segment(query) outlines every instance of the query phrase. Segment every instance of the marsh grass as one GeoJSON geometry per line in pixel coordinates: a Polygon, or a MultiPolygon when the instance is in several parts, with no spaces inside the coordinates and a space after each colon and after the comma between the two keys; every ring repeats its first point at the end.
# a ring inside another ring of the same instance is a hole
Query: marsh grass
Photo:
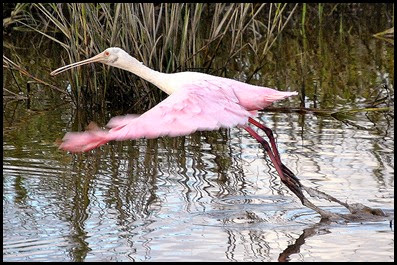
{"type": "MultiPolygon", "coordinates": [[[[388,38],[388,43],[394,42],[394,29],[371,36],[375,33],[391,27],[390,23],[383,23],[380,28],[372,19],[375,13],[376,18],[384,17],[383,21],[393,21],[394,14],[389,5],[351,4],[229,4],[225,3],[211,4],[177,4],[166,3],[162,4],[16,4],[3,14],[3,32],[12,30],[31,31],[27,36],[35,35],[34,40],[29,36],[29,43],[52,43],[51,48],[46,45],[36,48],[52,50],[44,56],[52,56],[41,63],[44,73],[33,72],[23,59],[29,58],[28,54],[20,55],[7,47],[7,58],[14,63],[12,71],[18,71],[25,77],[24,69],[37,77],[62,89],[70,88],[71,97],[78,107],[101,109],[109,103],[112,109],[121,109],[125,112],[147,110],[167,95],[130,73],[100,64],[88,65],[74,69],[54,78],[49,76],[49,72],[60,66],[88,58],[111,46],[119,46],[150,67],[163,72],[198,71],[227,77],[255,84],[268,86],[283,90],[290,88],[299,92],[302,108],[306,105],[306,97],[313,101],[313,107],[322,106],[329,107],[337,96],[345,99],[354,98],[355,93],[341,85],[335,87],[334,82],[352,82],[359,77],[354,68],[345,75],[347,62],[343,56],[337,61],[334,57],[349,47],[353,36],[361,35],[362,29],[371,33],[370,38],[388,38]],[[319,84],[311,82],[313,72],[321,72],[319,84]],[[285,78],[285,82],[272,83],[270,75],[277,75],[277,81],[285,78]],[[68,78],[68,84],[63,81],[68,78]]],[[[11,64],[3,59],[3,68],[11,64]]],[[[22,90],[24,85],[20,79],[22,90]]]]}
{"type": "MultiPolygon", "coordinates": [[[[242,53],[251,52],[255,54],[258,65],[263,64],[267,53],[280,33],[289,22],[298,5],[284,4],[222,3],[210,4],[198,3],[192,4],[167,3],[155,4],[151,3],[129,4],[124,3],[112,4],[46,4],[34,3],[30,8],[36,12],[27,12],[25,20],[19,22],[24,26],[41,34],[57,43],[64,51],[64,65],[88,58],[102,51],[108,47],[117,46],[122,48],[151,68],[168,73],[190,70],[220,75],[225,75],[228,65],[232,64],[242,53]],[[220,52],[228,54],[221,64],[213,62],[220,52]]],[[[86,103],[104,105],[106,101],[117,104],[143,104],[147,107],[157,102],[164,94],[130,73],[100,65],[93,66],[76,68],[68,73],[72,89],[72,97],[77,104],[86,103]]]]}

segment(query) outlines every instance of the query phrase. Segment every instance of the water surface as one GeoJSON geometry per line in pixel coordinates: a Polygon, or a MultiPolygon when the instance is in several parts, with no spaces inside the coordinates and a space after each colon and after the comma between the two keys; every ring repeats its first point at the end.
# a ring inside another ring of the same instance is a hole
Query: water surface
{"type": "MultiPolygon", "coordinates": [[[[114,112],[85,113],[72,107],[63,96],[38,84],[33,84],[34,94],[29,107],[21,100],[5,100],[3,106],[3,261],[275,261],[280,260],[303,261],[394,261],[394,233],[387,220],[378,222],[319,225],[320,215],[301,205],[299,201],[280,181],[278,175],[258,143],[243,130],[236,128],[211,132],[199,132],[183,137],[113,142],[88,153],[74,155],[57,150],[54,142],[68,131],[81,130],[91,119],[104,126],[114,112]]],[[[343,201],[358,202],[394,213],[394,140],[393,87],[394,51],[391,45],[371,37],[368,30],[367,35],[353,34],[336,38],[332,32],[320,31],[305,40],[283,35],[269,55],[269,63],[249,82],[300,92],[301,98],[296,97],[278,103],[273,107],[282,108],[306,107],[332,111],[321,115],[277,110],[259,112],[257,118],[274,130],[282,160],[301,180],[304,185],[326,192],[343,201]],[[366,108],[370,106],[389,108],[382,111],[341,112],[366,108]],[[376,101],[387,98],[374,106],[376,101]]],[[[19,76],[14,81],[9,71],[5,71],[3,86],[16,89],[15,81],[25,84],[19,76]]],[[[318,205],[334,212],[345,213],[345,209],[328,202],[314,200],[318,205]]],[[[245,80],[249,69],[226,73],[237,79],[245,80]]],[[[41,78],[51,80],[46,69],[60,62],[55,61],[45,65],[41,78]]],[[[36,58],[33,51],[17,50],[21,53],[36,58]]],[[[244,61],[250,58],[249,54],[240,62],[250,68],[244,61]]],[[[67,86],[67,80],[54,81],[67,86]]]]}

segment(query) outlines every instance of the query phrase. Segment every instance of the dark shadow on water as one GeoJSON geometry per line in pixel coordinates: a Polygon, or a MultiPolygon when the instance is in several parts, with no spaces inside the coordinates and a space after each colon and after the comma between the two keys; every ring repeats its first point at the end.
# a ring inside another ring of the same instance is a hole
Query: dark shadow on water
{"type": "MultiPolygon", "coordinates": [[[[285,262],[290,261],[290,256],[300,252],[301,247],[305,244],[307,239],[314,236],[326,234],[330,233],[329,228],[330,226],[335,224],[335,222],[328,219],[326,220],[322,220],[318,223],[312,225],[304,229],[303,230],[301,235],[296,239],[294,243],[288,246],[279,256],[278,261],[281,262],[285,262]]],[[[386,211],[385,216],[372,215],[372,220],[366,221],[362,220],[361,224],[356,222],[360,220],[353,221],[357,224],[361,226],[371,225],[372,222],[379,223],[378,226],[383,226],[389,224],[390,230],[394,230],[394,212],[386,211]]],[[[383,230],[387,230],[384,227],[383,230]]]]}

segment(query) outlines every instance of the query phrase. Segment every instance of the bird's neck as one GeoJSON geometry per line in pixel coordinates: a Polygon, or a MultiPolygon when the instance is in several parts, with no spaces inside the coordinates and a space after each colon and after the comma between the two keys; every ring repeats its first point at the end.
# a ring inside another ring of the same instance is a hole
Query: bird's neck
{"type": "Polygon", "coordinates": [[[146,66],[141,62],[131,56],[128,57],[128,62],[121,67],[119,67],[123,69],[131,72],[138,76],[155,85],[166,93],[170,94],[174,91],[169,87],[168,82],[168,74],[163,73],[153,70],[146,66]]]}

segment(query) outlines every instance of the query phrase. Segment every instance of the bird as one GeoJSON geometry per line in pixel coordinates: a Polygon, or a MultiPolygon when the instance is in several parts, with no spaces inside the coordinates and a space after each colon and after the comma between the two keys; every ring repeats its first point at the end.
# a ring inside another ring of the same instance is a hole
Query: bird
{"type": "Polygon", "coordinates": [[[196,131],[205,131],[236,127],[243,128],[262,145],[275,167],[283,183],[300,198],[303,204],[303,197],[299,180],[281,161],[274,137],[271,129],[254,119],[258,111],[270,106],[272,103],[299,94],[295,92],[280,91],[275,89],[254,85],[223,77],[216,76],[204,73],[187,71],[174,73],[164,73],[151,69],[119,47],[111,47],[88,59],[70,64],[59,68],[49,73],[53,76],[76,67],[91,63],[101,63],[128,71],[153,84],[166,93],[168,97],[149,110],[140,115],[130,114],[111,118],[106,127],[110,129],[102,129],[92,123],[87,131],[79,132],[67,132],[59,145],[59,149],[75,153],[88,151],[114,140],[119,141],[143,138],[155,138],[163,136],[179,136],[188,135],[196,131]],[[249,123],[264,131],[270,140],[270,144],[250,127],[249,123]]]}

